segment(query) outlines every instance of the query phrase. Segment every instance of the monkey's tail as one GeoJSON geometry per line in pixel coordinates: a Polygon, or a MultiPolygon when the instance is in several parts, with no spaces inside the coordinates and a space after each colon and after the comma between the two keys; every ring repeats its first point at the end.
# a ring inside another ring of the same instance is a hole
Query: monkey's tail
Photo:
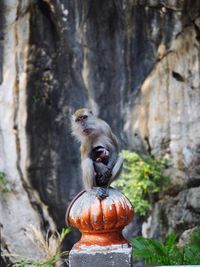
{"type": "Polygon", "coordinates": [[[80,196],[86,192],[86,190],[83,190],[77,194],[72,200],[69,205],[67,209],[65,218],[66,224],[69,228],[70,225],[69,218],[69,214],[72,207],[74,203],[80,196]]]}

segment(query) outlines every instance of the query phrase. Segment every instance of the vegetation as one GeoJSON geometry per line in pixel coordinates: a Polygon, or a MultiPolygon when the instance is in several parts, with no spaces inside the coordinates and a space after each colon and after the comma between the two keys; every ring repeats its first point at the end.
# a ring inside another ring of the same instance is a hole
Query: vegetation
{"type": "Polygon", "coordinates": [[[0,192],[2,193],[6,193],[11,191],[10,185],[6,178],[6,174],[5,173],[0,171],[0,192]]]}
{"type": "Polygon", "coordinates": [[[133,152],[123,150],[122,155],[124,159],[124,166],[123,171],[121,177],[113,184],[116,186],[124,193],[133,205],[135,212],[141,215],[145,215],[151,207],[151,199],[152,193],[158,192],[163,184],[167,181],[167,177],[163,173],[167,162],[163,161],[159,162],[152,158],[153,157],[148,157],[144,158],[133,152]]]}
{"type": "Polygon", "coordinates": [[[133,250],[133,254],[135,259],[140,261],[144,261],[145,265],[149,266],[149,265],[153,266],[166,265],[191,265],[200,264],[200,230],[196,230],[191,236],[190,241],[181,247],[176,244],[177,237],[173,232],[169,235],[164,243],[142,237],[138,237],[132,240],[133,250]]]}
{"type": "Polygon", "coordinates": [[[53,234],[47,233],[46,238],[44,238],[41,232],[37,227],[31,226],[31,228],[33,235],[30,236],[35,243],[42,249],[40,250],[45,252],[45,258],[43,259],[38,259],[20,258],[14,263],[13,267],[19,267],[36,266],[47,267],[62,266],[63,263],[66,262],[66,256],[68,253],[67,251],[61,252],[60,253],[62,243],[67,234],[71,231],[71,228],[66,228],[62,230],[61,234],[56,231],[53,234]],[[65,256],[65,259],[62,258],[65,256]]]}

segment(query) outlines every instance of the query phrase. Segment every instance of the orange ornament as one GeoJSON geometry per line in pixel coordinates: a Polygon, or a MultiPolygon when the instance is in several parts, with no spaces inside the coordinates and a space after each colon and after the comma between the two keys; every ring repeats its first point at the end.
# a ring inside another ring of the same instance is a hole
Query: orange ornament
{"type": "Polygon", "coordinates": [[[69,213],[69,220],[71,225],[79,229],[82,234],[81,239],[75,244],[75,248],[80,248],[84,246],[93,246],[91,245],[105,246],[125,244],[128,244],[127,240],[125,240],[121,233],[122,229],[130,222],[134,214],[133,209],[129,201],[123,194],[116,190],[112,188],[108,189],[109,196],[102,200],[100,200],[96,197],[96,193],[98,188],[93,188],[82,195],[74,202],[69,213]]]}

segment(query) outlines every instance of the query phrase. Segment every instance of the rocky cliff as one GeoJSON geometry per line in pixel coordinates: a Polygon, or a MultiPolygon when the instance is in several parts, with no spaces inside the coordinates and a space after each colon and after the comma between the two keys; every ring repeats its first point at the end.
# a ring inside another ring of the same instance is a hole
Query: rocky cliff
{"type": "Polygon", "coordinates": [[[70,115],[78,107],[89,106],[110,124],[121,142],[121,147],[143,153],[149,153],[159,159],[164,157],[172,160],[170,169],[172,184],[155,204],[148,222],[143,227],[143,231],[146,235],[156,237],[166,234],[169,229],[174,229],[180,233],[186,230],[200,225],[199,217],[200,205],[200,82],[200,2],[187,0],[175,1],[144,0],[120,1],[116,0],[78,1],[57,0],[45,1],[20,1],[10,0],[0,4],[4,15],[0,21],[0,26],[3,31],[3,38],[0,42],[1,73],[0,110],[0,170],[12,186],[11,192],[1,195],[2,218],[2,234],[6,249],[24,255],[25,247],[30,245],[28,240],[22,233],[26,223],[39,224],[44,229],[55,223],[59,229],[65,226],[64,218],[66,207],[75,194],[82,188],[78,146],[72,138],[70,132],[70,115]],[[23,240],[24,247],[16,243],[19,238],[23,240]],[[16,245],[10,245],[14,237],[16,245]]]}

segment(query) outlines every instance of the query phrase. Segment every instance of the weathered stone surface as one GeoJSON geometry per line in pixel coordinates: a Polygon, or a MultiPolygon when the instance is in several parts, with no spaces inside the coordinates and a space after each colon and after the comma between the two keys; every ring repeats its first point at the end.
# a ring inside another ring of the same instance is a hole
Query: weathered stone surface
{"type": "Polygon", "coordinates": [[[86,267],[84,266],[90,267],[94,267],[92,266],[99,267],[113,267],[111,266],[120,267],[122,266],[127,267],[131,267],[131,250],[133,249],[125,247],[117,248],[110,246],[111,247],[104,248],[104,249],[96,247],[97,248],[89,247],[87,248],[89,249],[81,250],[77,250],[73,249],[70,251],[69,260],[69,266],[72,267],[86,267]]]}
{"type": "Polygon", "coordinates": [[[200,77],[199,73],[200,65],[200,54],[199,43],[196,37],[196,32],[190,27],[186,27],[175,39],[172,43],[169,53],[161,60],[156,64],[148,77],[144,82],[141,88],[142,96],[140,94],[140,106],[139,117],[132,125],[132,131],[137,130],[142,138],[148,137],[148,142],[147,146],[153,155],[169,158],[172,161],[173,169],[169,170],[171,177],[171,185],[166,193],[170,195],[175,195],[179,193],[176,197],[166,197],[159,205],[160,217],[157,215],[157,207],[152,211],[153,220],[156,224],[151,223],[151,232],[150,236],[154,236],[158,237],[160,233],[166,233],[170,228],[180,232],[194,226],[200,226],[198,215],[199,209],[199,200],[196,194],[199,194],[200,177],[199,176],[199,166],[200,122],[198,108],[200,104],[200,95],[198,89],[200,85],[200,77]],[[194,186],[198,187],[178,193],[183,189],[194,186]],[[161,222],[157,219],[161,218],[161,222]]]}
{"type": "Polygon", "coordinates": [[[158,202],[153,210],[151,218],[149,218],[148,224],[143,225],[143,234],[146,236],[155,238],[164,237],[164,233],[172,231],[176,231],[176,233],[181,233],[189,229],[194,227],[199,228],[200,226],[199,217],[200,195],[200,188],[199,187],[195,188],[191,188],[186,190],[181,191],[176,197],[171,197],[167,196],[163,199],[158,202]]]}
{"type": "MultiPolygon", "coordinates": [[[[37,192],[31,186],[27,178],[27,171],[26,166],[28,158],[28,150],[26,128],[26,120],[27,114],[26,99],[27,95],[26,86],[26,63],[28,51],[29,31],[29,14],[24,15],[20,20],[17,20],[18,11],[22,10],[28,6],[28,0],[19,6],[14,0],[4,2],[4,9],[5,29],[10,29],[5,31],[3,43],[4,47],[3,62],[3,80],[0,89],[0,173],[4,173],[3,178],[7,184],[6,191],[2,179],[0,182],[0,211],[1,251],[1,255],[10,253],[19,257],[23,257],[40,258],[44,256],[44,250],[36,245],[28,236],[27,229],[30,224],[41,227],[43,230],[47,225],[53,230],[54,224],[48,213],[47,207],[42,203],[37,192]]],[[[0,11],[2,6],[0,3],[0,11]]],[[[2,257],[0,260],[2,264],[2,257]]]]}
{"type": "Polygon", "coordinates": [[[187,230],[182,233],[179,239],[178,245],[181,246],[183,246],[189,242],[191,238],[191,234],[195,231],[198,230],[198,227],[193,227],[195,228],[191,228],[187,230]]]}
{"type": "MultiPolygon", "coordinates": [[[[78,146],[70,135],[70,115],[78,107],[89,106],[111,125],[121,142],[123,148],[133,149],[141,153],[150,153],[157,158],[166,157],[172,161],[172,168],[168,171],[173,172],[172,178],[173,186],[166,191],[152,211],[153,222],[159,222],[163,236],[172,226],[176,229],[189,228],[199,224],[196,220],[196,213],[199,209],[198,198],[191,200],[200,186],[199,168],[200,154],[200,119],[199,115],[200,99],[199,65],[200,59],[199,45],[200,35],[199,15],[200,1],[141,0],[135,1],[100,0],[95,1],[80,0],[24,1],[28,5],[24,8],[20,1],[8,0],[9,9],[0,9],[11,13],[11,24],[2,26],[7,33],[4,37],[3,52],[4,63],[2,80],[0,121],[1,125],[0,140],[0,171],[4,171],[11,180],[15,180],[18,187],[32,204],[26,208],[32,215],[46,222],[50,220],[49,214],[46,220],[44,214],[37,215],[45,209],[40,207],[45,203],[59,228],[65,226],[64,216],[67,204],[82,187],[78,146]],[[165,214],[168,210],[172,219],[176,215],[177,222],[158,221],[160,211],[165,214]],[[30,189],[34,194],[23,193],[25,187],[30,189]],[[194,208],[195,214],[190,212],[194,208]],[[185,198],[187,204],[183,203],[185,198]]],[[[19,205],[22,194],[16,194],[14,204],[19,205]]],[[[75,241],[70,237],[68,243],[69,247],[75,241]]],[[[9,20],[8,12],[4,15],[9,20]]],[[[155,228],[151,225],[153,234],[155,228]]]]}
{"type": "Polygon", "coordinates": [[[1,8],[0,11],[0,84],[2,83],[2,79],[3,63],[3,45],[4,33],[3,35],[4,29],[4,23],[3,8],[1,8]]]}
{"type": "Polygon", "coordinates": [[[121,141],[123,147],[145,153],[149,152],[157,157],[168,156],[174,164],[174,184],[179,179],[179,190],[195,179],[198,183],[197,171],[190,174],[187,166],[193,164],[198,169],[197,164],[191,162],[198,162],[199,126],[199,116],[197,111],[199,106],[199,44],[196,38],[198,33],[193,24],[186,14],[190,14],[190,18],[197,18],[199,5],[198,1],[192,1],[190,5],[183,1],[135,1],[131,2],[105,1],[88,2],[72,1],[52,1],[50,6],[46,1],[42,1],[32,7],[31,16],[31,27],[29,71],[28,112],[28,121],[27,128],[30,145],[30,157],[29,174],[33,185],[39,192],[44,202],[48,204],[51,212],[59,227],[64,226],[64,215],[67,203],[81,187],[78,147],[72,138],[70,132],[70,115],[73,110],[79,107],[88,105],[98,112],[101,117],[109,122],[121,141]]]}
{"type": "MultiPolygon", "coordinates": [[[[199,67],[199,57],[200,55],[199,44],[196,38],[196,34],[193,27],[186,27],[175,39],[172,43],[169,52],[156,64],[147,78],[144,82],[141,88],[139,117],[132,123],[132,131],[138,131],[143,138],[148,137],[148,149],[150,149],[152,154],[159,156],[160,154],[167,157],[173,161],[173,166],[179,170],[193,171],[192,179],[199,178],[198,169],[194,176],[194,167],[192,167],[194,160],[196,166],[199,160],[200,127],[199,112],[196,110],[200,103],[200,97],[198,89],[200,84],[199,67]]],[[[189,174],[187,179],[190,179],[189,174]]]]}

